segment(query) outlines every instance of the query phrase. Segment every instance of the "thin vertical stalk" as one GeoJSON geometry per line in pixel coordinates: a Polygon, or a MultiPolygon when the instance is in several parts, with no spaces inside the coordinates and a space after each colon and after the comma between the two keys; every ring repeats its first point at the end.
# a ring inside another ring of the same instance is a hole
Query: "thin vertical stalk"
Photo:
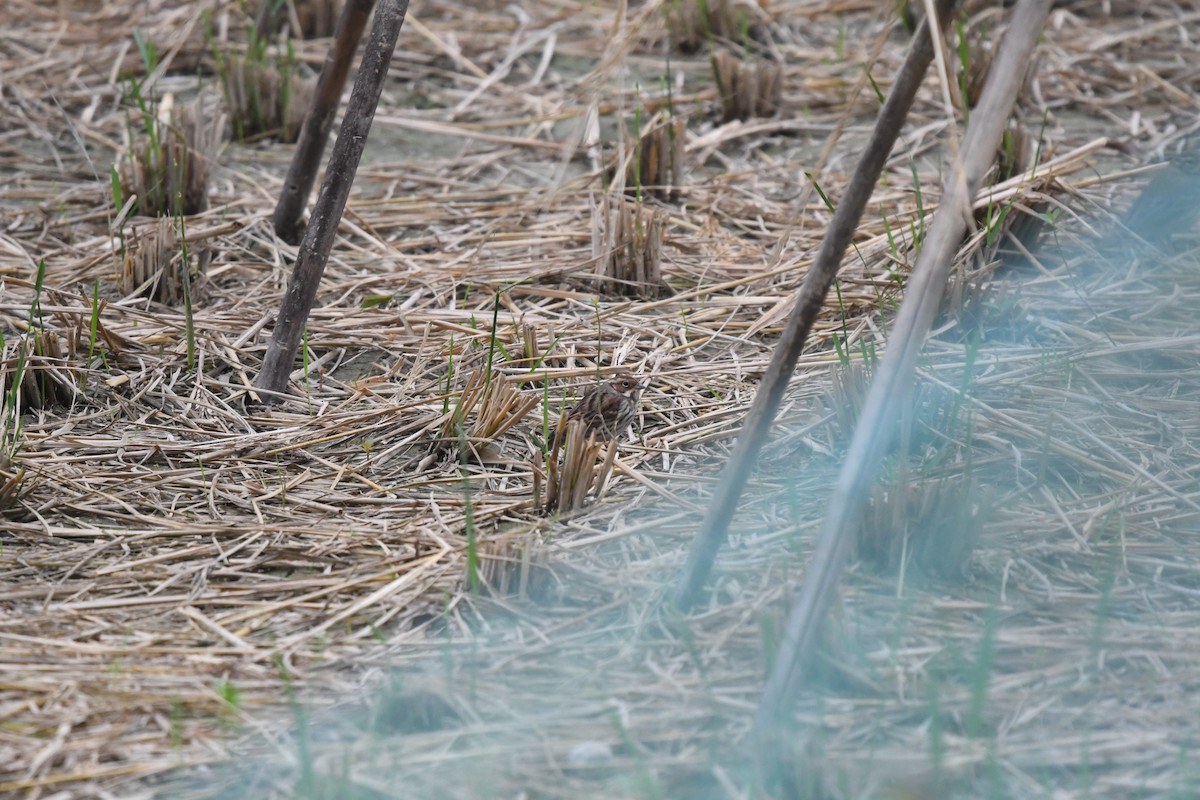
{"type": "Polygon", "coordinates": [[[971,203],[995,155],[1052,0],[1019,0],[1011,23],[965,135],[958,160],[950,166],[939,205],[895,323],[887,351],[876,372],[826,514],[811,563],[792,606],[774,667],[769,677],[756,714],[753,739],[759,753],[769,753],[776,722],[794,694],[808,657],[816,650],[818,628],[832,602],[852,538],[887,445],[901,415],[901,405],[911,384],[917,358],[932,325],[954,258],[970,220],[971,203]]]}
{"type": "MultiPolygon", "coordinates": [[[[718,551],[724,541],[737,504],[780,405],[787,384],[810,331],[821,310],[842,259],[903,124],[933,56],[933,46],[927,23],[923,23],[915,36],[910,51],[879,115],[874,131],[836,212],[815,260],[803,282],[800,293],[757,392],[733,452],[719,480],[691,550],[684,571],[674,592],[674,602],[682,611],[691,607],[699,597],[718,551]]],[[[939,21],[947,19],[957,0],[936,0],[939,21]]]]}

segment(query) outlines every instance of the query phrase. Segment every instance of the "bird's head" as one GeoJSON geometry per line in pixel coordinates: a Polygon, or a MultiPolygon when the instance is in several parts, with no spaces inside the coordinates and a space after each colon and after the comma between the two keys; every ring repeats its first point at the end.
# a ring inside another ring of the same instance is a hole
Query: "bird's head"
{"type": "Polygon", "coordinates": [[[611,388],[620,394],[631,397],[635,396],[639,391],[645,388],[645,384],[639,383],[637,377],[631,373],[626,371],[622,371],[614,375],[608,382],[611,388]]]}

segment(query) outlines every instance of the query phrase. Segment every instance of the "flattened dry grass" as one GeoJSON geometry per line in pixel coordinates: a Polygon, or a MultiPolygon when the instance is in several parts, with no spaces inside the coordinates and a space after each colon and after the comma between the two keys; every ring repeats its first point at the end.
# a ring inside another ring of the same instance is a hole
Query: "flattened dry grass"
{"type": "MultiPolygon", "coordinates": [[[[185,311],[123,294],[108,180],[125,125],[120,75],[140,69],[132,29],[158,42],[157,90],[187,97],[208,67],[204,10],[191,3],[16,5],[15,35],[0,42],[7,133],[0,137],[0,329],[9,341],[30,325],[35,261],[48,264],[40,308],[47,332],[69,342],[76,395],[26,414],[19,449],[4,474],[25,471],[21,493],[0,514],[0,795],[216,796],[440,796],[735,796],[748,785],[739,748],[853,418],[843,360],[869,372],[927,215],[937,204],[948,118],[936,84],[926,86],[796,378],[703,609],[681,621],[660,606],[830,213],[806,172],[834,204],[878,105],[862,64],[879,47],[870,75],[885,92],[904,45],[877,3],[770,2],[760,25],[784,69],[777,117],[726,124],[706,53],[672,58],[662,2],[633,6],[623,20],[597,4],[502,4],[428,0],[407,23],[294,379],[295,399],[269,412],[246,402],[294,252],[272,237],[269,218],[290,150],[262,143],[229,146],[215,170],[208,210],[187,218],[188,235],[211,249],[204,299],[195,305],[196,370],[188,370],[185,311]],[[549,420],[601,368],[624,365],[648,380],[635,440],[617,450],[602,498],[557,519],[536,513],[533,490],[538,406],[472,460],[446,445],[446,414],[492,358],[498,413],[546,398],[549,420]],[[598,286],[590,210],[624,114],[669,104],[688,121],[677,200],[654,203],[666,226],[660,269],[670,295],[629,298],[598,286]],[[296,728],[289,692],[298,691],[313,727],[296,728]]],[[[1027,131],[1040,132],[1039,167],[995,186],[976,205],[982,228],[963,246],[945,317],[922,365],[911,434],[890,457],[887,482],[872,521],[829,634],[820,678],[794,713],[795,795],[1164,796],[1195,786],[1186,751],[1199,732],[1189,692],[1196,679],[1197,370],[1199,269],[1186,239],[1169,252],[1093,253],[1088,233],[1129,200],[1120,176],[1188,132],[1179,97],[1198,93],[1194,2],[1100,11],[1075,6],[1054,13],[1022,113],[1027,131]],[[1037,210],[1055,215],[1031,260],[999,256],[1025,247],[988,231],[1006,206],[1006,224],[1037,210]],[[979,538],[944,571],[919,560],[958,527],[979,538]]],[[[319,67],[326,41],[295,42],[297,59],[319,67]]],[[[231,3],[213,17],[217,33],[245,30],[231,3]]],[[[999,25],[993,9],[971,24],[999,25]]]]}

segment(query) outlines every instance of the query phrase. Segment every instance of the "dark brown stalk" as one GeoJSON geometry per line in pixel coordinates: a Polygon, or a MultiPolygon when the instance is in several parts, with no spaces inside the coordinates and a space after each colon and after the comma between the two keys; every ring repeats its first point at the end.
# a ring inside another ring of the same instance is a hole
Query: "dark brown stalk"
{"type": "Polygon", "coordinates": [[[256,386],[273,394],[263,393],[264,402],[277,401],[280,393],[285,391],[297,348],[329,255],[368,136],[396,42],[408,8],[408,0],[384,0],[379,6],[339,135],[286,291],[256,386]]]}
{"type": "MultiPolygon", "coordinates": [[[[347,0],[338,21],[335,34],[320,75],[312,105],[305,118],[284,186],[272,218],[276,235],[289,244],[297,244],[301,235],[300,223],[305,205],[313,187],[353,57],[375,0],[347,0]]],[[[268,1],[263,8],[271,7],[268,1]]]]}
{"type": "MultiPolygon", "coordinates": [[[[758,389],[730,460],[726,465],[690,551],[685,570],[675,590],[674,602],[682,611],[690,608],[697,600],[711,570],[716,554],[723,543],[740,497],[781,402],[782,396],[808,335],[822,307],[839,266],[934,54],[927,24],[923,23],[897,78],[881,110],[872,137],[841,200],[817,256],[802,285],[801,292],[758,389]]],[[[957,0],[937,0],[939,20],[947,20],[957,0]]]]}

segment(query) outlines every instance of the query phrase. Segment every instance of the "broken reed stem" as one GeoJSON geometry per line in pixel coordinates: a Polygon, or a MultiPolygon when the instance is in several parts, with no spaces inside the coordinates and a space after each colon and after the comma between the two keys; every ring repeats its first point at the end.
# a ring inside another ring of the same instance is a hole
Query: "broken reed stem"
{"type": "Polygon", "coordinates": [[[130,155],[122,159],[120,170],[122,187],[126,195],[136,194],[138,198],[138,215],[149,217],[191,215],[208,210],[208,193],[211,174],[224,141],[226,117],[223,113],[211,114],[202,109],[198,101],[176,112],[173,106],[161,113],[166,119],[147,120],[147,124],[158,126],[156,142],[149,141],[133,147],[130,155]]]}
{"type": "Polygon", "coordinates": [[[663,5],[670,41],[673,49],[686,54],[696,53],[715,39],[723,39],[744,46],[750,41],[762,37],[760,24],[766,17],[766,12],[756,3],[733,0],[669,0],[663,5]]]}
{"type": "Polygon", "coordinates": [[[756,59],[746,62],[726,50],[718,50],[712,57],[711,62],[723,109],[722,122],[729,122],[734,120],[745,121],[755,117],[772,117],[778,112],[782,98],[783,70],[780,64],[756,59]]]}
{"type": "Polygon", "coordinates": [[[946,179],[942,199],[920,254],[885,352],[867,396],[859,423],[839,476],[806,577],[795,598],[775,663],[756,713],[752,739],[766,753],[779,716],[788,708],[809,657],[815,649],[819,627],[833,599],[850,544],[885,449],[900,415],[898,407],[908,396],[916,360],[936,314],[954,256],[970,219],[969,208],[987,170],[991,166],[1052,0],[1019,0],[999,53],[963,141],[959,159],[946,179]]]}
{"type": "Polygon", "coordinates": [[[601,278],[598,287],[603,293],[636,297],[659,296],[666,287],[661,275],[662,245],[666,214],[652,207],[643,205],[641,201],[632,201],[619,194],[614,196],[606,193],[598,206],[592,206],[592,254],[596,264],[595,271],[601,278]]]}
{"type": "Polygon", "coordinates": [[[524,600],[540,598],[548,585],[549,572],[546,567],[546,552],[536,535],[525,534],[520,536],[504,535],[481,543],[479,558],[481,580],[497,597],[513,597],[524,600]]]}
{"type": "Polygon", "coordinates": [[[178,306],[184,302],[184,277],[191,283],[193,292],[202,284],[210,254],[209,248],[184,248],[176,235],[175,220],[167,217],[160,217],[135,235],[123,258],[121,277],[121,290],[126,296],[138,295],[172,306],[178,306]],[[196,268],[191,267],[193,254],[196,259],[196,268]]]}
{"type": "Polygon", "coordinates": [[[305,114],[312,101],[313,82],[297,73],[295,65],[288,63],[286,57],[268,58],[265,45],[261,43],[246,53],[226,53],[219,58],[222,91],[235,135],[241,141],[263,134],[275,135],[281,142],[293,142],[298,137],[305,114]]]}
{"type": "Polygon", "coordinates": [[[914,566],[923,574],[949,579],[961,576],[978,541],[983,527],[992,512],[992,493],[969,474],[918,478],[908,469],[902,469],[890,480],[876,488],[870,498],[855,537],[855,558],[871,565],[878,573],[893,574],[914,566]]]}
{"type": "Polygon", "coordinates": [[[603,461],[597,466],[597,459],[604,444],[596,440],[595,434],[588,434],[586,422],[575,419],[560,418],[556,435],[552,436],[555,443],[547,454],[546,485],[544,514],[566,513],[584,506],[588,493],[594,489],[598,498],[612,469],[618,444],[615,440],[608,443],[608,451],[603,461]]]}
{"type": "Polygon", "coordinates": [[[640,190],[649,192],[665,200],[676,199],[683,184],[683,160],[686,126],[686,119],[675,119],[657,124],[652,123],[635,144],[631,159],[626,170],[625,184],[627,193],[640,190]]]}
{"type": "Polygon", "coordinates": [[[135,246],[126,249],[121,259],[120,286],[125,295],[139,294],[174,306],[182,303],[184,270],[191,270],[190,260],[195,257],[194,277],[202,279],[211,255],[209,248],[181,248],[174,231],[175,219],[207,211],[210,177],[225,139],[226,115],[222,113],[207,114],[198,100],[176,112],[173,107],[165,112],[168,122],[164,125],[157,120],[148,123],[159,126],[159,135],[135,149],[133,155],[122,160],[120,172],[123,193],[138,195],[138,215],[158,218],[135,239],[135,246]]]}

